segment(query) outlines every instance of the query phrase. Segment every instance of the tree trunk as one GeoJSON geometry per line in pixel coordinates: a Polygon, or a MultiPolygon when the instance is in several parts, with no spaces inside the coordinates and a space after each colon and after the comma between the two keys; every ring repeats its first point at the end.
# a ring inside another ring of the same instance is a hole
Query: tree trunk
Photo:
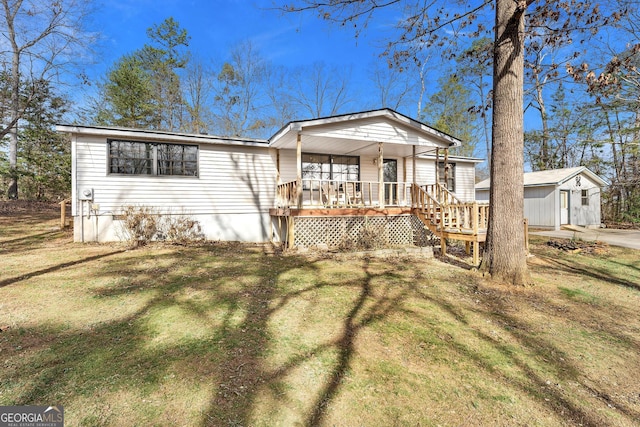
{"type": "Polygon", "coordinates": [[[538,170],[545,170],[553,168],[553,160],[550,155],[550,142],[548,120],[543,94],[543,85],[540,81],[540,77],[538,71],[534,68],[534,75],[536,90],[536,102],[538,103],[542,126],[542,137],[540,151],[540,157],[537,162],[538,170]]]}
{"type": "Polygon", "coordinates": [[[8,153],[10,180],[7,195],[8,199],[18,199],[18,181],[17,162],[18,140],[18,121],[20,113],[20,52],[16,42],[16,36],[13,21],[9,27],[9,37],[11,42],[13,54],[12,56],[11,77],[11,99],[10,118],[13,125],[9,131],[9,148],[8,153]]]}
{"type": "Polygon", "coordinates": [[[493,123],[490,200],[490,217],[486,244],[481,269],[489,273],[494,280],[512,285],[526,285],[530,281],[526,258],[525,240],[523,223],[524,215],[524,192],[523,181],[524,165],[523,106],[523,82],[524,68],[523,53],[525,1],[497,0],[494,53],[493,92],[493,123]]]}

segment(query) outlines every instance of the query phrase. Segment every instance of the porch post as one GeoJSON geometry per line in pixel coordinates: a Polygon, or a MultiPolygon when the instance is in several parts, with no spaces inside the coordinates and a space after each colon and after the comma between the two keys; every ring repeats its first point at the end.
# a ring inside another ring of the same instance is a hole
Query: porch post
{"type": "Polygon", "coordinates": [[[302,178],[302,148],[301,133],[297,133],[296,156],[296,168],[297,172],[296,179],[296,192],[297,208],[301,210],[303,203],[302,178]]]}
{"type": "Polygon", "coordinates": [[[276,170],[277,168],[276,175],[276,181],[277,185],[279,185],[283,182],[281,182],[280,162],[280,149],[276,149],[276,170]]]}
{"type": "Polygon", "coordinates": [[[412,147],[412,178],[413,184],[417,184],[417,180],[416,161],[416,147],[414,144],[412,147]]]}
{"type": "Polygon", "coordinates": [[[378,192],[378,196],[380,208],[384,208],[385,206],[384,193],[385,195],[384,186],[384,181],[383,158],[383,143],[379,141],[378,146],[378,162],[377,160],[378,168],[378,181],[379,185],[378,192]]]}
{"type": "Polygon", "coordinates": [[[439,153],[440,149],[436,147],[435,171],[435,181],[436,187],[439,182],[439,153]]]}
{"type": "Polygon", "coordinates": [[[445,147],[444,152],[444,183],[445,187],[449,190],[448,186],[449,170],[448,159],[449,149],[445,147]]]}
{"type": "MultiPolygon", "coordinates": [[[[412,147],[412,189],[414,187],[413,186],[417,186],[417,180],[416,159],[416,147],[414,144],[412,147]]],[[[416,207],[417,206],[417,202],[414,198],[414,192],[412,191],[411,193],[412,197],[411,204],[412,202],[412,206],[416,207]]]]}

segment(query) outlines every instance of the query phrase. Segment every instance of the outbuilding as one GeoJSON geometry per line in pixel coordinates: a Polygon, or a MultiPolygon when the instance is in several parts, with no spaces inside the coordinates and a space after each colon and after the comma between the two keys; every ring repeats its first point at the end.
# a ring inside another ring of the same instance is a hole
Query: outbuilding
{"type": "MultiPolygon", "coordinates": [[[[524,212],[530,227],[543,228],[558,230],[565,225],[575,225],[587,227],[601,227],[601,194],[602,188],[608,185],[606,181],[585,167],[576,167],[524,173],[524,212]]],[[[476,200],[481,201],[489,201],[490,180],[486,179],[475,185],[476,200]]]]}

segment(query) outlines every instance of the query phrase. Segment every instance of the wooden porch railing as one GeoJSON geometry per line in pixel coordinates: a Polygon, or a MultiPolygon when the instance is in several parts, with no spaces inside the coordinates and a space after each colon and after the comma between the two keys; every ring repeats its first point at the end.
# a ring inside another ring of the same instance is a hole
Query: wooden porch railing
{"type": "Polygon", "coordinates": [[[446,253],[447,238],[465,242],[468,253],[473,244],[473,262],[476,266],[479,260],[480,243],[485,241],[489,217],[489,205],[475,202],[469,203],[460,201],[456,196],[440,184],[421,185],[399,182],[386,182],[382,188],[383,200],[379,202],[380,186],[379,182],[322,180],[304,179],[300,190],[296,181],[277,185],[277,208],[291,209],[314,208],[322,207],[327,209],[342,208],[401,206],[411,207],[411,212],[415,215],[435,234],[440,237],[442,253],[446,253]],[[302,206],[299,206],[298,189],[302,196],[302,206]]]}
{"type": "MultiPolygon", "coordinates": [[[[297,191],[298,186],[296,180],[278,185],[276,193],[276,207],[281,208],[321,207],[332,208],[374,207],[381,206],[378,194],[380,183],[368,181],[342,181],[334,180],[302,179],[302,194],[303,206],[298,206],[297,191]]],[[[411,184],[404,182],[384,182],[383,187],[383,206],[411,206],[411,184]]]]}

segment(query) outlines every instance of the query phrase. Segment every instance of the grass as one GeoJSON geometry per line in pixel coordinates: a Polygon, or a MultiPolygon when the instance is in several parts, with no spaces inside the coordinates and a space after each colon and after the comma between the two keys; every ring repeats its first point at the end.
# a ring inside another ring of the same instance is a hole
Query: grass
{"type": "Polygon", "coordinates": [[[536,285],[522,290],[492,284],[454,260],[362,259],[324,255],[274,255],[259,245],[211,244],[194,247],[153,246],[132,251],[118,245],[75,244],[68,233],[56,230],[55,214],[26,216],[18,213],[0,217],[0,405],[64,404],[67,424],[87,426],[118,425],[273,426],[277,425],[378,426],[501,425],[506,426],[637,425],[640,418],[640,260],[638,251],[611,248],[604,254],[570,254],[546,247],[544,239],[533,240],[530,266],[536,285]]]}

